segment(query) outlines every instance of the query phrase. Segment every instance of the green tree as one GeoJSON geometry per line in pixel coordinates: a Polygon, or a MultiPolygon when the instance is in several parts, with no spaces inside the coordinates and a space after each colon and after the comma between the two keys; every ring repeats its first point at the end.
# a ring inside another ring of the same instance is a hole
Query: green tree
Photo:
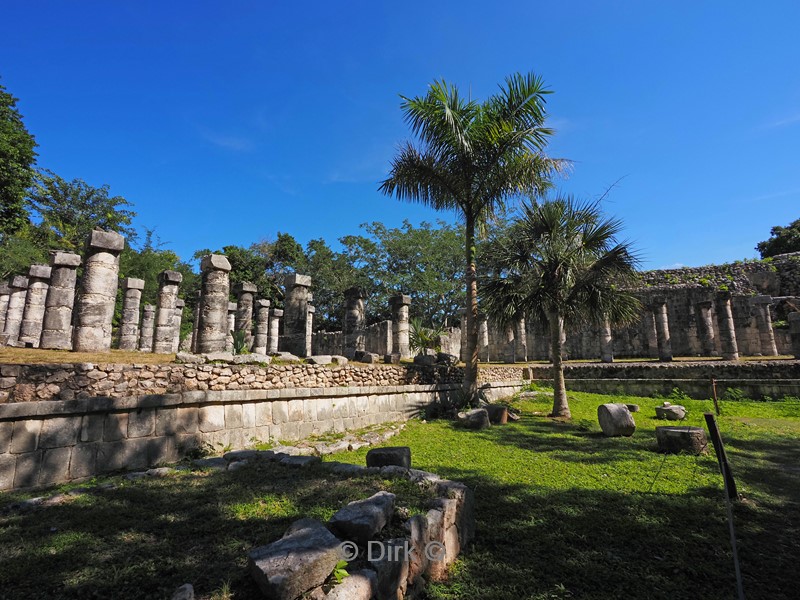
{"type": "Polygon", "coordinates": [[[519,220],[512,224],[506,234],[491,245],[492,263],[497,266],[497,272],[482,285],[482,303],[488,314],[501,324],[509,323],[522,314],[549,327],[554,386],[553,416],[570,418],[563,372],[562,347],[565,328],[575,330],[588,325],[598,325],[607,321],[613,325],[623,325],[634,321],[640,314],[640,303],[625,287],[636,281],[638,260],[629,243],[617,240],[622,228],[621,220],[604,217],[598,203],[582,203],[568,197],[524,206],[519,220]]]}
{"type": "Polygon", "coordinates": [[[795,252],[800,252],[800,218],[789,224],[787,227],[776,226],[770,229],[770,238],[757,244],[756,248],[759,252],[762,258],[771,257],[780,254],[795,252]]]}
{"type": "Polygon", "coordinates": [[[463,97],[456,87],[442,81],[434,82],[426,95],[413,98],[404,98],[401,107],[407,122],[418,141],[417,147],[408,141],[393,160],[390,175],[379,187],[382,192],[402,200],[426,204],[437,210],[454,210],[464,219],[467,357],[464,378],[464,391],[472,398],[477,396],[478,355],[477,350],[477,321],[476,230],[510,199],[525,195],[533,196],[548,188],[552,174],[564,166],[563,162],[547,158],[542,152],[553,130],[545,127],[545,96],[548,92],[541,79],[533,75],[516,74],[506,79],[499,92],[482,103],[463,97]]]}
{"type": "Polygon", "coordinates": [[[94,187],[79,179],[67,181],[49,170],[42,170],[30,192],[28,199],[31,207],[41,221],[40,225],[48,235],[48,247],[70,250],[80,252],[92,230],[97,227],[107,230],[115,231],[125,236],[129,243],[136,238],[136,230],[130,225],[136,213],[126,208],[133,205],[121,196],[109,196],[109,186],[94,187]]]}
{"type": "Polygon", "coordinates": [[[34,137],[28,132],[23,123],[22,117],[16,106],[17,100],[0,84],[0,238],[16,233],[29,222],[24,203],[26,192],[34,180],[35,171],[33,167],[36,158],[34,137]]]}

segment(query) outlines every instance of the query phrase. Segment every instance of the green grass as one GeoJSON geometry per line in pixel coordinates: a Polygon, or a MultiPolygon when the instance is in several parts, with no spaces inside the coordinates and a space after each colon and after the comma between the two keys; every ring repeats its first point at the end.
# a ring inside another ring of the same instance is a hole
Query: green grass
{"type": "MultiPolygon", "coordinates": [[[[654,406],[662,400],[570,393],[573,418],[569,424],[545,417],[553,402],[546,396],[517,404],[524,416],[520,422],[480,432],[462,430],[445,421],[411,424],[388,444],[411,446],[413,465],[469,484],[475,491],[478,527],[476,543],[454,568],[450,581],[430,588],[431,599],[584,598],[734,598],[735,583],[722,485],[714,453],[707,456],[664,456],[655,452],[655,427],[665,423],[654,418],[654,406]],[[613,400],[639,403],[642,412],[636,413],[637,431],[632,438],[604,438],[596,421],[596,406],[613,400]]],[[[796,567],[800,558],[800,403],[774,402],[725,402],[719,424],[743,500],[734,507],[739,551],[748,598],[796,598],[796,567]]],[[[711,401],[686,400],[689,425],[703,425],[703,412],[713,410],[711,401]]],[[[338,459],[362,463],[365,449],[338,459]]]]}

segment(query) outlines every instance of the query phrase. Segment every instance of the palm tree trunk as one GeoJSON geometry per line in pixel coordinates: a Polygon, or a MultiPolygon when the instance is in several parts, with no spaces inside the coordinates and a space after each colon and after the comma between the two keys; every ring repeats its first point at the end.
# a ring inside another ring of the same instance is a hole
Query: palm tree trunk
{"type": "Polygon", "coordinates": [[[571,418],[571,413],[568,404],[563,370],[562,351],[563,323],[563,319],[557,311],[552,311],[549,315],[551,350],[552,359],[554,398],[553,408],[551,416],[560,417],[571,418]]]}
{"type": "Polygon", "coordinates": [[[466,291],[466,331],[465,364],[463,384],[464,391],[472,402],[477,401],[478,391],[477,381],[478,377],[478,333],[477,328],[478,318],[477,285],[474,236],[475,238],[475,218],[467,213],[465,217],[466,267],[465,273],[466,291]]]}

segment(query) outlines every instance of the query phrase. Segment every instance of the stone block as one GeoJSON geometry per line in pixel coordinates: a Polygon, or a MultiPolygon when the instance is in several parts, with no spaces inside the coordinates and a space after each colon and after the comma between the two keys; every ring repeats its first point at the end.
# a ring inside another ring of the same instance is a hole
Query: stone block
{"type": "Polygon", "coordinates": [[[273,424],[273,402],[263,401],[265,402],[258,402],[253,405],[255,408],[255,421],[256,427],[261,427],[271,425],[273,424]]]}
{"type": "Polygon", "coordinates": [[[79,444],[72,449],[72,454],[69,467],[70,471],[70,479],[79,479],[93,476],[97,473],[96,466],[97,444],[79,444]]]}
{"type": "Polygon", "coordinates": [[[234,293],[238,295],[242,293],[257,293],[258,289],[256,285],[250,282],[240,282],[234,286],[234,293]]]}
{"type": "Polygon", "coordinates": [[[3,422],[0,422],[0,455],[1,455],[10,451],[11,442],[13,430],[13,422],[7,421],[3,422]]]}
{"type": "Polygon", "coordinates": [[[128,289],[143,290],[145,283],[144,279],[133,278],[127,277],[122,280],[121,285],[122,289],[128,289]]]}
{"type": "Polygon", "coordinates": [[[223,405],[213,405],[211,406],[204,406],[199,408],[199,421],[198,426],[200,431],[204,433],[218,431],[224,429],[225,425],[225,410],[223,405]]]}
{"type": "Polygon", "coordinates": [[[376,572],[370,569],[362,569],[351,573],[341,583],[337,585],[325,596],[325,600],[370,600],[377,597],[378,584],[378,580],[376,572]]]}
{"type": "Polygon", "coordinates": [[[328,365],[332,363],[332,355],[313,355],[307,358],[307,362],[317,365],[328,365]]]}
{"type": "Polygon", "coordinates": [[[231,265],[227,258],[223,255],[210,254],[205,256],[201,259],[201,266],[200,264],[201,271],[214,270],[218,270],[228,272],[231,270],[231,265]]]}
{"type": "Polygon", "coordinates": [[[82,420],[81,431],[79,439],[80,442],[90,442],[101,441],[103,436],[105,416],[101,414],[88,414],[83,416],[82,420]]]}
{"type": "Polygon", "coordinates": [[[303,275],[294,273],[287,275],[284,279],[284,285],[287,290],[293,287],[297,286],[310,287],[312,283],[311,281],[311,277],[307,275],[303,275]]]}
{"type": "Polygon", "coordinates": [[[91,232],[88,243],[89,248],[109,251],[113,253],[121,252],[124,248],[124,237],[115,232],[96,229],[91,232]]]}
{"type": "Polygon", "coordinates": [[[242,422],[244,428],[252,428],[256,427],[256,405],[253,403],[242,404],[242,422]]]}
{"type": "MultiPolygon", "coordinates": [[[[28,453],[37,449],[39,435],[41,428],[42,422],[38,420],[26,420],[14,422],[10,449],[11,453],[17,454],[28,453]]],[[[36,485],[34,483],[29,485],[36,485]]]]}
{"type": "Polygon", "coordinates": [[[288,415],[289,421],[293,422],[302,420],[304,415],[303,408],[303,400],[299,399],[294,400],[288,400],[288,415]]]}
{"type": "Polygon", "coordinates": [[[105,418],[103,438],[104,441],[115,441],[125,439],[127,435],[128,423],[128,413],[108,413],[105,418]]]}
{"type": "Polygon", "coordinates": [[[39,479],[39,485],[48,485],[68,481],[70,477],[70,460],[72,451],[72,447],[56,447],[44,451],[39,479]]]}
{"type": "Polygon", "coordinates": [[[13,288],[24,289],[28,287],[28,278],[23,276],[14,276],[9,284],[13,288]]]}
{"type": "Polygon", "coordinates": [[[44,449],[76,445],[81,429],[81,416],[73,416],[71,417],[60,417],[47,419],[43,421],[39,440],[39,448],[44,449]]]}
{"type": "Polygon", "coordinates": [[[30,267],[28,275],[30,279],[31,278],[49,279],[51,276],[51,267],[47,265],[35,264],[30,267]]]}
{"type": "Polygon", "coordinates": [[[136,438],[152,436],[155,432],[155,409],[141,409],[137,411],[133,411],[128,414],[128,438],[136,438]]]}
{"type": "Polygon", "coordinates": [[[316,405],[317,401],[314,399],[304,399],[303,402],[303,421],[306,423],[311,423],[317,419],[317,414],[316,405]]]}
{"type": "Polygon", "coordinates": [[[7,454],[0,454],[0,491],[12,489],[14,482],[14,477],[17,458],[15,455],[7,454]]]}
{"type": "Polygon", "coordinates": [[[656,417],[659,419],[663,419],[677,421],[684,419],[686,415],[687,411],[682,405],[672,405],[666,402],[665,405],[655,407],[656,417]]]}
{"type": "Polygon", "coordinates": [[[631,436],[635,432],[636,426],[633,417],[625,404],[617,403],[608,403],[598,406],[597,410],[598,420],[604,435],[608,437],[631,436]]]}
{"type": "Polygon", "coordinates": [[[383,542],[374,542],[370,544],[368,557],[370,564],[376,573],[378,589],[377,598],[398,599],[406,597],[407,579],[409,568],[409,559],[407,551],[407,539],[393,539],[383,542]]]}
{"type": "Polygon", "coordinates": [[[366,499],[352,502],[336,512],[329,521],[329,525],[333,531],[345,538],[360,544],[365,544],[384,528],[391,518],[394,509],[395,495],[389,492],[381,491],[366,499]]]}
{"type": "Polygon", "coordinates": [[[97,472],[101,473],[125,469],[131,470],[147,468],[147,438],[141,438],[112,442],[99,443],[97,451],[97,472]]]}
{"type": "Polygon", "coordinates": [[[34,487],[38,484],[43,452],[39,450],[17,455],[15,468],[14,483],[13,487],[18,489],[23,488],[34,487]]]}
{"type": "Polygon", "coordinates": [[[242,404],[224,404],[225,422],[225,428],[229,430],[234,429],[243,428],[242,404]]]}
{"type": "Polygon", "coordinates": [[[176,441],[175,436],[160,436],[156,437],[152,437],[147,440],[147,466],[154,465],[167,464],[177,462],[180,458],[176,441]]]}
{"type": "Polygon", "coordinates": [[[411,452],[410,447],[402,446],[398,447],[390,447],[376,448],[369,450],[366,456],[366,467],[381,467],[393,465],[402,467],[407,469],[411,468],[411,452]]]}
{"type": "Polygon", "coordinates": [[[182,282],[183,277],[181,273],[177,271],[170,270],[166,270],[159,273],[159,282],[162,284],[178,284],[182,282]]]}
{"type": "Polygon", "coordinates": [[[51,254],[50,265],[56,267],[79,267],[82,261],[80,254],[70,252],[56,251],[51,254]]]}

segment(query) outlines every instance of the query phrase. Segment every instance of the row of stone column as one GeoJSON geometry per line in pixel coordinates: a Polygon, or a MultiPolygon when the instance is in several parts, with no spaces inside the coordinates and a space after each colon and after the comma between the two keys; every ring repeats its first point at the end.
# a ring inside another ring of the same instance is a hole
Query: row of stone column
{"type": "MultiPolygon", "coordinates": [[[[366,297],[365,291],[360,287],[356,286],[345,290],[345,310],[343,326],[343,353],[345,357],[352,359],[357,352],[363,352],[366,348],[366,322],[364,301],[366,297]]],[[[390,302],[392,314],[392,339],[391,354],[404,359],[411,357],[409,338],[409,309],[411,302],[410,296],[403,294],[398,294],[390,298],[390,302]]]]}

